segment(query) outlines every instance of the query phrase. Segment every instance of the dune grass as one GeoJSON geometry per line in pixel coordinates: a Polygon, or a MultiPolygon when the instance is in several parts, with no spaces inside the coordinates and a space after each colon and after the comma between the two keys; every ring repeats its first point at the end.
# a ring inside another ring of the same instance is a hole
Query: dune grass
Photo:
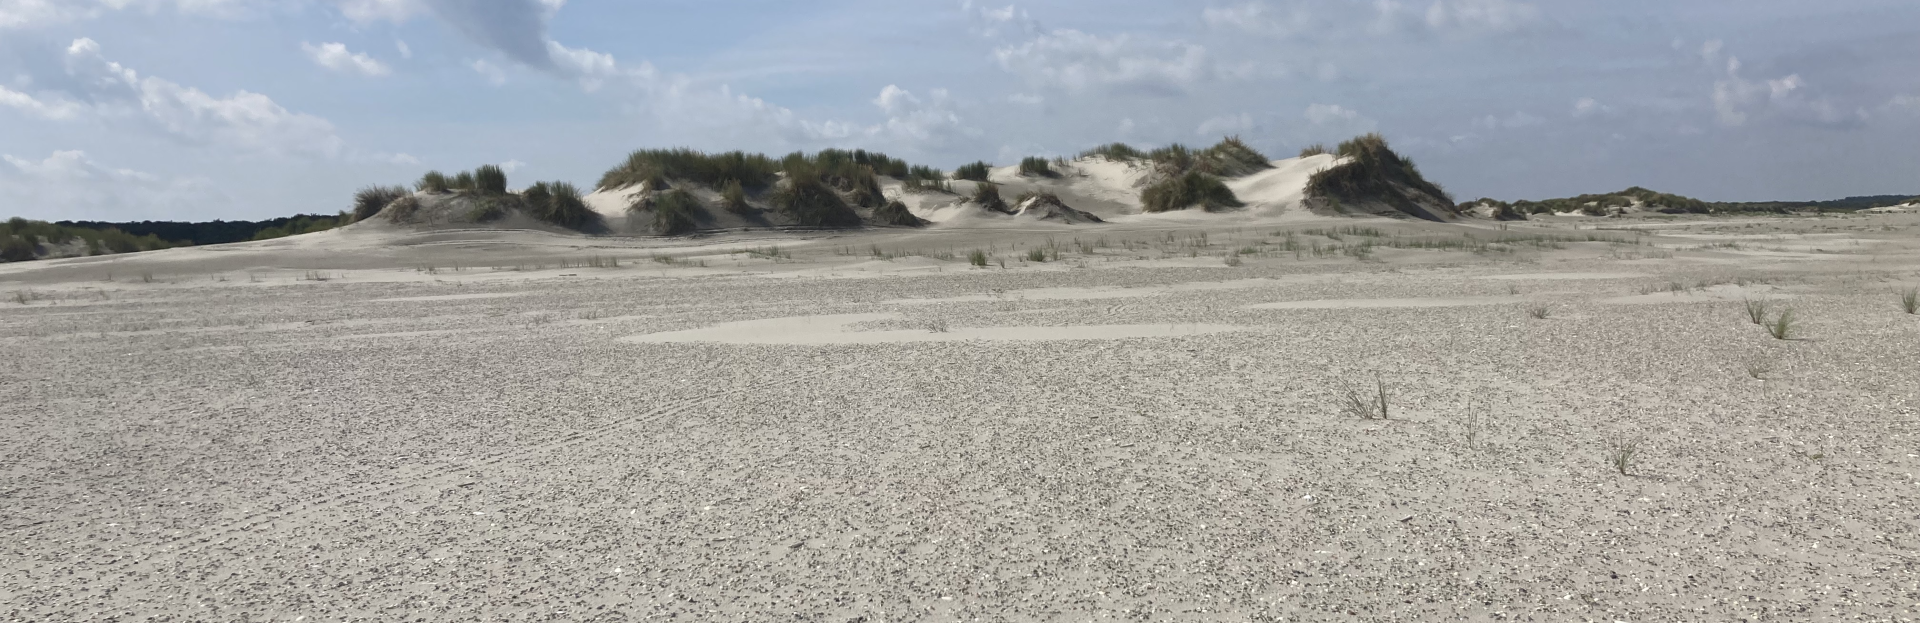
{"type": "Polygon", "coordinates": [[[400,198],[391,203],[385,211],[389,222],[396,224],[405,224],[412,223],[421,207],[421,203],[417,197],[408,195],[400,198]]]}
{"type": "Polygon", "coordinates": [[[976,187],[975,192],[971,198],[972,202],[985,208],[1003,213],[1012,211],[1000,194],[997,185],[989,182],[981,182],[976,187]]]}
{"type": "Polygon", "coordinates": [[[1643,439],[1636,437],[1618,437],[1608,441],[1606,449],[1606,459],[1619,475],[1630,476],[1635,462],[1641,451],[1643,439]]]}
{"type": "Polygon", "coordinates": [[[506,194],[507,190],[507,177],[504,171],[498,166],[489,164],[478,167],[473,171],[474,185],[474,190],[483,195],[496,196],[506,194]]]}
{"type": "Polygon", "coordinates": [[[464,191],[469,192],[476,191],[478,187],[475,175],[470,171],[462,171],[451,177],[448,182],[449,188],[454,191],[464,191]]]}
{"type": "Polygon", "coordinates": [[[655,191],[664,190],[666,178],[691,181],[717,188],[729,181],[737,182],[747,189],[757,190],[770,186],[776,181],[780,165],[773,159],[761,154],[749,154],[739,151],[708,154],[690,148],[637,150],[630,153],[625,161],[606,172],[598,183],[598,188],[609,189],[642,184],[655,191]]]}
{"type": "Polygon", "coordinates": [[[1789,340],[1794,338],[1799,328],[1795,313],[1790,307],[1781,310],[1775,318],[1763,325],[1769,335],[1778,340],[1789,340]]]}
{"type": "Polygon", "coordinates": [[[1537,319],[1547,319],[1551,313],[1551,307],[1545,304],[1534,304],[1528,306],[1526,311],[1530,317],[1537,319]]]}
{"type": "Polygon", "coordinates": [[[1141,198],[1144,212],[1162,212],[1185,209],[1197,206],[1209,211],[1241,207],[1244,205],[1218,177],[1198,171],[1191,170],[1148,187],[1142,191],[1141,198]]]}
{"type": "Polygon", "coordinates": [[[1748,318],[1752,324],[1759,325],[1764,325],[1766,322],[1766,318],[1771,308],[1771,303],[1763,299],[1747,299],[1744,303],[1748,318]]]}
{"type": "Polygon", "coordinates": [[[1915,287],[1900,293],[1900,299],[1901,307],[1907,314],[1914,315],[1920,315],[1920,287],[1915,287]]]}
{"type": "Polygon", "coordinates": [[[403,196],[409,194],[405,187],[395,186],[380,186],[376,185],[365,187],[357,191],[353,197],[352,220],[357,221],[364,220],[377,214],[389,204],[403,196]]]}
{"type": "Polygon", "coordinates": [[[1388,419],[1389,411],[1389,394],[1382,380],[1377,375],[1375,387],[1370,390],[1361,385],[1350,382],[1345,383],[1342,391],[1338,398],[1338,404],[1342,412],[1362,420],[1381,420],[1388,419]]]}
{"type": "Polygon", "coordinates": [[[913,214],[905,204],[896,199],[873,211],[872,219],[876,224],[885,225],[911,227],[923,227],[929,223],[913,214]]]}
{"type": "Polygon", "coordinates": [[[1314,144],[1303,148],[1299,152],[1298,157],[1303,158],[1330,153],[1328,148],[1323,144],[1314,144]]]}
{"type": "Polygon", "coordinates": [[[746,200],[746,194],[743,186],[738,180],[730,179],[723,186],[721,190],[723,209],[736,214],[744,214],[749,213],[753,210],[746,200]]]}
{"type": "Polygon", "coordinates": [[[1395,178],[1417,190],[1441,199],[1449,206],[1454,205],[1454,200],[1443,188],[1425,179],[1412,161],[1395,153],[1380,134],[1371,133],[1339,143],[1336,155],[1353,160],[1345,164],[1316,172],[1308,179],[1307,192],[1311,196],[1342,197],[1366,196],[1391,191],[1388,181],[1395,178]]]}
{"type": "Polygon", "coordinates": [[[1019,174],[1023,176],[1046,177],[1054,177],[1058,175],[1051,167],[1047,159],[1039,157],[1027,157],[1022,160],[1019,166],[1019,174]]]}
{"type": "Polygon", "coordinates": [[[683,235],[693,233],[698,229],[697,215],[705,209],[697,197],[683,189],[675,189],[657,196],[654,203],[652,227],[655,232],[662,235],[683,235]]]}
{"type": "Polygon", "coordinates": [[[799,225],[813,227],[851,227],[860,225],[860,218],[824,180],[819,172],[808,163],[791,161],[786,164],[787,179],[784,184],[772,194],[771,203],[799,225]]]}
{"type": "Polygon", "coordinates": [[[968,256],[970,265],[983,268],[988,266],[988,255],[982,250],[976,249],[969,252],[968,256]]]}
{"type": "Polygon", "coordinates": [[[415,183],[416,191],[432,193],[446,193],[451,191],[451,180],[444,174],[438,171],[428,171],[415,183]]]}
{"type": "Polygon", "coordinates": [[[550,182],[537,182],[521,193],[521,199],[529,215],[536,219],[566,228],[578,230],[591,226],[602,217],[587,207],[578,188],[571,183],[560,181],[550,182]]]}
{"type": "Polygon", "coordinates": [[[956,169],[953,175],[953,179],[985,182],[988,178],[991,167],[991,165],[983,161],[976,162],[963,165],[956,169]]]}
{"type": "Polygon", "coordinates": [[[1098,156],[1116,162],[1123,162],[1144,159],[1148,157],[1148,153],[1121,142],[1115,142],[1090,149],[1080,153],[1078,157],[1085,158],[1098,156]]]}

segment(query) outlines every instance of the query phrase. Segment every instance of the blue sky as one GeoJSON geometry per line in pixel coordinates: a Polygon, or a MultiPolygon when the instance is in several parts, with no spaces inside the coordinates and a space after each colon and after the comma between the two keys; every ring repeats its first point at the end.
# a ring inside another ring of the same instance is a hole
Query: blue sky
{"type": "Polygon", "coordinates": [[[353,189],[369,183],[406,183],[424,172],[503,162],[516,185],[554,178],[589,185],[632,148],[679,146],[772,152],[860,146],[947,168],[978,158],[1005,164],[1026,155],[1069,155],[1104,142],[1206,144],[1233,133],[1275,156],[1377,130],[1458,197],[1541,198],[1641,186],[1714,200],[1814,199],[1920,191],[1920,4],[1907,0],[1792,1],[1776,0],[1248,0],[1205,2],[1078,0],[1008,4],[958,1],[272,0],[0,0],[0,213],[47,219],[233,219],[343,210],[353,189]]]}

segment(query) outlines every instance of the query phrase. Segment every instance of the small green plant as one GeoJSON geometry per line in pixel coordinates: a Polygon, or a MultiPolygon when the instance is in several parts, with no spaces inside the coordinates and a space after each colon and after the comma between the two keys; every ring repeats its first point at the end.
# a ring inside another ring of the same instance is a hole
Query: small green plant
{"type": "Polygon", "coordinates": [[[1745,302],[1745,309],[1751,323],[1757,325],[1764,325],[1766,322],[1766,318],[1771,308],[1770,302],[1762,299],[1747,299],[1745,302]]]}
{"type": "Polygon", "coordinates": [[[1916,287],[1900,293],[1901,297],[1901,306],[1904,311],[1911,315],[1920,315],[1920,287],[1916,287]]]}
{"type": "Polygon", "coordinates": [[[970,164],[963,165],[955,170],[953,177],[959,180],[967,180],[981,182],[987,181],[991,169],[991,165],[982,161],[978,161],[970,164]]]}
{"type": "Polygon", "coordinates": [[[1606,455],[1609,463],[1621,476],[1631,475],[1635,461],[1640,453],[1643,439],[1638,437],[1615,437],[1607,442],[1606,455]]]}
{"type": "Polygon", "coordinates": [[[1788,340],[1793,338],[1798,327],[1794,311],[1789,308],[1781,310],[1775,318],[1764,325],[1768,333],[1777,340],[1788,340]]]}
{"type": "Polygon", "coordinates": [[[474,184],[473,189],[484,195],[501,195],[507,192],[507,178],[505,172],[498,166],[488,164],[476,168],[473,174],[474,184]]]}
{"type": "Polygon", "coordinates": [[[1387,419],[1389,410],[1389,395],[1383,381],[1376,375],[1376,387],[1370,391],[1362,385],[1347,381],[1339,398],[1339,405],[1343,413],[1364,420],[1387,419]]]}
{"type": "Polygon", "coordinates": [[[1526,310],[1528,315],[1536,319],[1546,319],[1550,316],[1551,310],[1550,306],[1543,304],[1535,304],[1528,306],[1526,310]]]}
{"type": "Polygon", "coordinates": [[[984,251],[976,249],[969,252],[969,261],[972,266],[985,268],[988,264],[988,256],[984,251]]]}
{"type": "Polygon", "coordinates": [[[1036,248],[1030,250],[1027,254],[1027,260],[1031,262],[1042,263],[1046,262],[1048,258],[1046,251],[1040,248],[1036,248]]]}
{"type": "Polygon", "coordinates": [[[743,214],[751,212],[751,206],[747,203],[744,188],[739,181],[729,179],[722,189],[722,201],[724,209],[735,214],[743,214]]]}

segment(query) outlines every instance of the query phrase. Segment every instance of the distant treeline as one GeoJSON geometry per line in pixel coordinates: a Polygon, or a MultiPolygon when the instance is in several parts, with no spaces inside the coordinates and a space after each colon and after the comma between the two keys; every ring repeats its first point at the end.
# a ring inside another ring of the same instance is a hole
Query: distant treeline
{"type": "Polygon", "coordinates": [[[217,220],[206,222],[148,221],[130,222],[60,221],[52,224],[63,227],[91,229],[96,231],[115,230],[135,236],[152,236],[176,246],[189,245],[204,245],[267,239],[331,229],[350,221],[340,215],[301,215],[256,221],[229,221],[217,220]]]}

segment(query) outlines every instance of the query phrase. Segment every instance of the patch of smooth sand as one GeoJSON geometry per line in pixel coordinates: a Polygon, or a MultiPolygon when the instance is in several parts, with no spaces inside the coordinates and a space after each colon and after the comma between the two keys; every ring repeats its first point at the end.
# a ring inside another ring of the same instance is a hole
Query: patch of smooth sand
{"type": "Polygon", "coordinates": [[[1027,326],[956,328],[943,332],[927,330],[904,330],[857,332],[847,329],[852,324],[899,319],[901,315],[889,313],[865,313],[792,317],[732,322],[696,329],[629,336],[620,340],[632,343],[712,343],[746,345],[827,345],[971,341],[1027,341],[1102,340],[1203,335],[1245,329],[1237,325],[1197,324],[1027,326]]]}
{"type": "Polygon", "coordinates": [[[1247,289],[1288,284],[1332,280],[1331,275],[1303,275],[1298,277],[1278,278],[1260,278],[1214,282],[1199,282],[1147,287],[1061,287],[1028,289],[940,298],[892,299],[881,304],[909,305],[1014,300],[1091,300],[1152,297],[1168,293],[1181,292],[1247,289]]]}
{"type": "Polygon", "coordinates": [[[1739,301],[1759,297],[1777,298],[1790,295],[1781,294],[1775,287],[1767,285],[1755,285],[1743,286],[1735,284],[1720,284],[1705,288],[1691,289],[1680,291],[1667,291],[1602,299],[1600,302],[1608,304],[1657,304],[1674,303],[1739,301]]]}
{"type": "Polygon", "coordinates": [[[1324,309],[1420,308],[1496,305],[1524,302],[1526,297],[1501,297],[1414,298],[1348,299],[1327,299],[1266,303],[1243,306],[1242,309],[1257,310],[1324,309]]]}
{"type": "Polygon", "coordinates": [[[1474,278],[1486,280],[1597,280],[1640,278],[1652,276],[1644,273],[1616,272],[1568,272],[1564,273],[1530,273],[1480,276],[1474,278]]]}
{"type": "Polygon", "coordinates": [[[368,302],[421,302],[471,300],[518,297],[532,294],[528,292],[501,292],[499,293],[480,293],[424,296],[374,299],[368,302]]]}

